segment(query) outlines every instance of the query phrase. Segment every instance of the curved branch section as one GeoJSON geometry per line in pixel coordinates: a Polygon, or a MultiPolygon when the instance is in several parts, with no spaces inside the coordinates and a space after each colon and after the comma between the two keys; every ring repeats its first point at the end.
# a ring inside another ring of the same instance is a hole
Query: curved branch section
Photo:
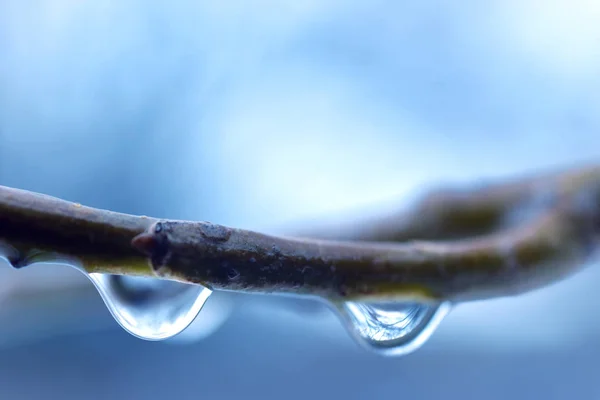
{"type": "Polygon", "coordinates": [[[43,195],[0,186],[0,239],[19,249],[10,261],[16,266],[25,265],[32,250],[50,251],[78,258],[88,271],[116,274],[153,275],[169,279],[201,284],[215,289],[263,292],[284,292],[322,296],[335,299],[380,298],[398,297],[460,301],[516,294],[548,284],[576,271],[589,259],[598,245],[600,228],[600,168],[594,166],[535,177],[511,183],[492,185],[451,195],[446,191],[430,196],[410,217],[392,218],[365,225],[347,241],[341,241],[276,237],[204,222],[173,221],[134,216],[90,208],[43,195]],[[438,241],[417,241],[413,239],[434,239],[438,241]]]}
{"type": "Polygon", "coordinates": [[[322,226],[315,232],[314,227],[306,236],[340,240],[383,241],[436,240],[461,239],[485,235],[523,223],[523,216],[539,214],[540,210],[549,208],[560,198],[574,195],[580,191],[588,189],[593,190],[600,179],[600,166],[593,165],[582,168],[565,169],[533,176],[528,176],[509,181],[480,183],[466,187],[446,187],[431,191],[421,198],[414,207],[378,218],[362,219],[358,218],[350,223],[322,226]]]}
{"type": "Polygon", "coordinates": [[[568,201],[542,214],[531,223],[497,234],[466,241],[391,243],[344,242],[276,237],[199,222],[162,221],[134,239],[133,244],[152,259],[152,266],[157,275],[186,282],[199,283],[214,289],[266,292],[286,292],[302,294],[313,294],[336,299],[405,297],[422,299],[469,300],[514,294],[542,286],[577,270],[591,254],[597,243],[597,214],[568,201]],[[226,232],[217,238],[207,233],[215,230],[226,232]]]}

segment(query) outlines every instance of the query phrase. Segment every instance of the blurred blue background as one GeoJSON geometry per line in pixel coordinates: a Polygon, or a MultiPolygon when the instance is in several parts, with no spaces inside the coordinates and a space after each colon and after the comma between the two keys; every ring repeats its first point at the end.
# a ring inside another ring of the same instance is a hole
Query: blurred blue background
{"type": "MultiPolygon", "coordinates": [[[[0,183],[123,212],[173,218],[206,220],[238,227],[277,232],[291,231],[296,224],[349,213],[368,215],[404,206],[420,192],[441,183],[462,183],[510,176],[597,158],[600,154],[600,6],[591,0],[427,1],[247,0],[193,2],[34,0],[0,0],[0,183]]],[[[425,346],[410,356],[388,360],[354,345],[335,315],[316,301],[215,293],[187,335],[161,343],[144,342],[127,334],[113,321],[89,281],[65,266],[36,266],[17,272],[0,263],[0,398],[292,398],[509,398],[599,398],[600,388],[595,382],[600,359],[599,266],[553,286],[521,297],[459,305],[425,346]]]]}

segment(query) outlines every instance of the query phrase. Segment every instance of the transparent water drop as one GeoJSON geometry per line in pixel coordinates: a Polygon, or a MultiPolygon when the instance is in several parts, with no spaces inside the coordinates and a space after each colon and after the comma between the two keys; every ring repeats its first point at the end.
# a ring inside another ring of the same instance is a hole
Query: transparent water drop
{"type": "Polygon", "coordinates": [[[73,267],[86,275],[93,283],[113,317],[127,332],[142,339],[156,341],[170,338],[180,333],[192,323],[213,291],[200,285],[195,285],[152,278],[126,276],[92,273],[88,274],[77,259],[56,253],[31,250],[24,254],[19,253],[15,248],[4,242],[0,242],[0,257],[6,260],[15,268],[20,268],[39,263],[64,264],[73,267]]]}
{"type": "Polygon", "coordinates": [[[162,340],[170,338],[178,334],[188,327],[200,312],[212,291],[202,286],[162,280],[153,278],[131,277],[93,273],[88,275],[98,291],[107,307],[117,322],[127,331],[137,337],[147,340],[162,340]]]}
{"type": "Polygon", "coordinates": [[[450,302],[432,303],[425,303],[401,301],[391,301],[387,302],[347,302],[337,305],[343,320],[356,340],[370,349],[383,354],[396,356],[408,354],[416,350],[426,342],[452,307],[450,302]]]}
{"type": "Polygon", "coordinates": [[[20,257],[18,250],[6,242],[1,240],[0,241],[0,258],[8,262],[12,266],[20,257]]]}
{"type": "Polygon", "coordinates": [[[169,340],[169,343],[176,344],[182,344],[195,343],[205,339],[215,333],[229,318],[233,311],[235,301],[231,293],[223,292],[213,292],[211,295],[211,301],[205,304],[201,311],[201,317],[196,319],[184,330],[179,334],[169,340]]]}

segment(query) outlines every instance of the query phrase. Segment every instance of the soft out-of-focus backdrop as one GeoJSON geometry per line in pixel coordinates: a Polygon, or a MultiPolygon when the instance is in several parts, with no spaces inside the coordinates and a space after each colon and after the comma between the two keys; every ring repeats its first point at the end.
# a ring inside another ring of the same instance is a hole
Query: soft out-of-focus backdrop
{"type": "MultiPolygon", "coordinates": [[[[349,212],[374,213],[409,203],[414,195],[437,183],[474,181],[487,177],[503,177],[600,157],[600,5],[588,0],[453,2],[434,0],[418,2],[379,1],[251,0],[193,2],[4,0],[0,2],[0,184],[43,192],[100,208],[172,218],[197,219],[276,232],[300,222],[349,212]]],[[[86,279],[65,266],[36,266],[27,271],[14,271],[0,261],[0,398],[291,398],[436,398],[551,398],[600,396],[596,373],[600,364],[600,272],[597,266],[553,287],[520,297],[462,305],[455,309],[424,348],[405,358],[385,359],[356,347],[333,314],[316,302],[261,296],[230,296],[217,292],[189,332],[177,339],[155,344],[133,338],[117,327],[86,279]]]]}

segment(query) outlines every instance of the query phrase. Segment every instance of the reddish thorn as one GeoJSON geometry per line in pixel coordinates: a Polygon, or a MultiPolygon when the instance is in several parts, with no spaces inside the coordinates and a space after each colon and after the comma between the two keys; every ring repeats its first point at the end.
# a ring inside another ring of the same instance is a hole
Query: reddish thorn
{"type": "Polygon", "coordinates": [[[148,256],[152,256],[157,248],[158,247],[158,243],[154,235],[149,233],[143,233],[138,235],[133,238],[131,243],[133,247],[144,254],[148,256]]]}

